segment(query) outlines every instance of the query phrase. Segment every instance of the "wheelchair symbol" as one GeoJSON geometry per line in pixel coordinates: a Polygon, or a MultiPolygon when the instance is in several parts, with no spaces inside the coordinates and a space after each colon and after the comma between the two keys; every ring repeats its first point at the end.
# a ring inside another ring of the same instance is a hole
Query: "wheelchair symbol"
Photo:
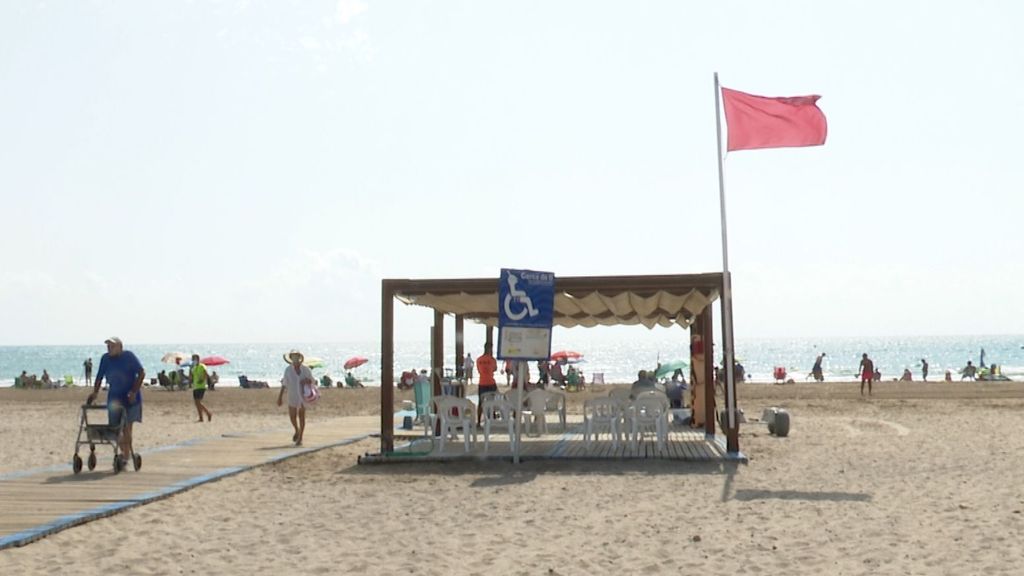
{"type": "Polygon", "coordinates": [[[504,302],[504,309],[507,317],[514,322],[525,318],[528,314],[531,318],[540,314],[540,311],[533,307],[532,299],[528,296],[526,292],[517,288],[518,278],[513,274],[509,272],[508,276],[509,292],[506,296],[504,302]],[[519,304],[525,306],[517,312],[513,312],[513,303],[519,304]]]}

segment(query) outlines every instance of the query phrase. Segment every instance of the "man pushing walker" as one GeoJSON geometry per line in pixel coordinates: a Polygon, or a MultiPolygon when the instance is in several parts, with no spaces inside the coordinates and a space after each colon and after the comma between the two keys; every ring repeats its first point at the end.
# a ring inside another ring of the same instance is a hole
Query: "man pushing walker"
{"type": "Polygon", "coordinates": [[[139,465],[132,447],[132,431],[133,423],[142,421],[142,400],[141,387],[145,377],[145,372],[138,358],[130,351],[125,351],[121,340],[117,336],[106,339],[107,352],[101,358],[94,383],[94,389],[87,398],[87,404],[91,404],[96,398],[103,380],[106,379],[108,385],[107,396],[108,422],[112,425],[121,422],[122,413],[126,414],[125,424],[118,444],[123,457],[132,461],[138,470],[139,465]]]}

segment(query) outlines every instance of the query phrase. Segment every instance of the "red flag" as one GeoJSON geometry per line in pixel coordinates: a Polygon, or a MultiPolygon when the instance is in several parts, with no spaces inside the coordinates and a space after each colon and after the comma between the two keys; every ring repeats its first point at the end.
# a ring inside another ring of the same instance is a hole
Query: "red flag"
{"type": "Polygon", "coordinates": [[[812,146],[825,144],[827,132],[827,123],[824,114],[817,106],[818,95],[791,97],[766,97],[753,95],[721,87],[728,130],[727,151],[750,149],[812,146]]]}

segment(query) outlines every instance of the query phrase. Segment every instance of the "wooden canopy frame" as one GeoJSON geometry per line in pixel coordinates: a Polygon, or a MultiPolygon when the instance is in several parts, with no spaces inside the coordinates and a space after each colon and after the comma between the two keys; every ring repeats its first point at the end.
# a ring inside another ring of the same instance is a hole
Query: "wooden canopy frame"
{"type": "MultiPolygon", "coordinates": [[[[723,273],[675,275],[555,277],[554,324],[562,326],[630,325],[634,324],[691,327],[691,336],[699,334],[707,359],[704,363],[705,407],[705,432],[713,436],[715,432],[715,406],[714,402],[712,304],[723,291],[723,273]]],[[[440,394],[443,369],[443,322],[445,314],[455,316],[455,359],[463,358],[463,325],[466,318],[488,325],[486,342],[493,342],[493,327],[497,324],[499,278],[477,278],[473,279],[382,279],[381,345],[381,453],[394,451],[394,302],[396,298],[405,303],[425,306],[434,309],[434,324],[431,330],[431,363],[434,394],[440,394]]],[[[728,452],[739,452],[738,426],[726,431],[728,452]]],[[[461,361],[456,361],[455,365],[461,373],[461,361]]]]}

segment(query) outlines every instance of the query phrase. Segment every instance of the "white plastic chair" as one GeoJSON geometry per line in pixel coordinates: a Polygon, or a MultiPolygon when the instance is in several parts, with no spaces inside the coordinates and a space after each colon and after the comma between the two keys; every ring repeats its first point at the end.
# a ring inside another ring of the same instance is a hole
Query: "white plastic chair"
{"type": "Polygon", "coordinates": [[[589,450],[590,446],[591,435],[596,440],[601,430],[606,429],[612,438],[613,448],[617,450],[621,433],[622,419],[622,408],[619,402],[611,398],[590,398],[584,402],[584,442],[589,450]]]}
{"type": "Polygon", "coordinates": [[[436,413],[435,418],[439,421],[441,437],[439,446],[441,451],[444,451],[446,439],[450,436],[456,439],[460,426],[464,437],[465,451],[469,453],[471,436],[474,443],[476,442],[476,407],[470,400],[452,396],[435,396],[432,401],[436,407],[436,413]]]}
{"type": "Polygon", "coordinates": [[[651,432],[655,434],[659,451],[667,449],[669,402],[663,394],[643,394],[634,401],[627,413],[631,426],[631,436],[634,452],[639,452],[639,444],[645,432],[651,432]]]}
{"type": "Polygon", "coordinates": [[[528,435],[532,433],[535,424],[539,433],[547,434],[546,418],[548,394],[544,389],[535,389],[528,394],[524,399],[522,409],[525,431],[528,435]]]}
{"type": "Polygon", "coordinates": [[[498,394],[488,394],[487,398],[483,400],[482,406],[485,443],[484,454],[489,451],[489,438],[493,426],[509,434],[510,449],[514,451],[516,436],[516,426],[513,402],[498,394]]]}
{"type": "Polygon", "coordinates": [[[545,390],[547,397],[545,404],[545,412],[552,412],[556,413],[559,419],[563,434],[566,430],[566,397],[565,393],[558,391],[551,391],[545,390]]]}

